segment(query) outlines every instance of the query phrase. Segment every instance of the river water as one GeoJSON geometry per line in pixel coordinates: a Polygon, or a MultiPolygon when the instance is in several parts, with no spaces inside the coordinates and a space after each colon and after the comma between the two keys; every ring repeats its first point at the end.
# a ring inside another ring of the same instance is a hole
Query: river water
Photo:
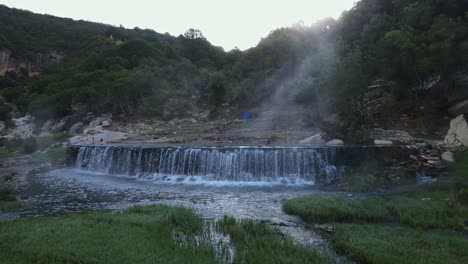
{"type": "Polygon", "coordinates": [[[135,205],[145,205],[158,203],[192,208],[204,217],[214,219],[228,215],[243,219],[252,219],[281,224],[296,223],[300,220],[296,217],[287,215],[282,212],[282,204],[285,200],[295,197],[314,194],[331,195],[338,195],[324,192],[312,185],[294,185],[261,183],[185,182],[166,183],[159,180],[149,180],[84,171],[70,168],[66,168],[24,177],[17,185],[18,192],[22,194],[20,198],[25,202],[26,206],[19,212],[20,216],[32,216],[47,215],[54,216],[77,212],[92,210],[119,210],[135,205]]]}

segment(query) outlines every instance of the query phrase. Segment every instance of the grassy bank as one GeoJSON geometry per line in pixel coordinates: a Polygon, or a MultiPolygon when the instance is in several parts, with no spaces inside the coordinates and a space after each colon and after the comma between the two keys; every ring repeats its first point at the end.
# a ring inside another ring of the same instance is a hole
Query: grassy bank
{"type": "Polygon", "coordinates": [[[383,264],[406,263],[410,264],[419,263],[436,263],[445,264],[468,263],[468,239],[449,230],[427,232],[420,229],[404,228],[396,228],[374,225],[337,225],[332,236],[332,241],[335,248],[340,252],[362,263],[376,263],[383,264]]]}
{"type": "Polygon", "coordinates": [[[12,189],[7,186],[3,186],[2,182],[1,184],[0,182],[0,212],[2,211],[6,211],[10,210],[15,209],[22,206],[22,202],[16,201],[16,198],[12,190],[12,189]]]}
{"type": "Polygon", "coordinates": [[[231,239],[235,246],[236,251],[234,263],[324,263],[330,263],[332,261],[315,250],[307,249],[299,245],[295,245],[292,241],[286,238],[281,238],[265,224],[251,221],[236,221],[236,219],[230,217],[226,217],[218,223],[219,229],[224,233],[230,235],[231,239]]]}
{"type": "Polygon", "coordinates": [[[122,263],[217,263],[212,248],[204,245],[195,246],[191,243],[181,246],[172,239],[173,232],[181,232],[191,239],[203,231],[203,222],[192,211],[182,208],[172,208],[164,206],[153,206],[151,207],[136,207],[120,213],[95,212],[68,216],[60,218],[32,218],[0,223],[0,259],[7,263],[113,263],[117,262],[122,263]]]}
{"type": "Polygon", "coordinates": [[[360,200],[349,200],[344,198],[308,197],[294,199],[287,201],[284,205],[284,209],[286,213],[300,216],[307,221],[313,223],[328,223],[332,222],[359,223],[367,222],[372,223],[384,222],[389,223],[396,222],[413,227],[428,228],[463,228],[464,220],[468,218],[468,207],[461,205],[454,207],[449,206],[448,198],[436,198],[432,197],[420,198],[416,198],[400,196],[389,198],[376,198],[360,200]]]}
{"type": "Polygon", "coordinates": [[[468,216],[467,190],[468,184],[468,151],[456,153],[457,162],[455,166],[451,168],[448,176],[440,179],[426,189],[409,188],[395,195],[388,197],[352,200],[338,197],[324,197],[316,196],[297,198],[286,201],[283,207],[286,213],[297,215],[310,223],[328,223],[333,224],[335,230],[332,235],[332,242],[337,250],[359,261],[366,263],[468,263],[468,240],[466,235],[468,216]]]}
{"type": "MultiPolygon", "coordinates": [[[[101,212],[94,212],[78,214],[57,218],[46,217],[22,219],[9,222],[0,222],[0,262],[5,263],[219,263],[212,245],[203,242],[207,231],[202,219],[195,215],[190,209],[161,206],[150,206],[148,207],[135,207],[121,213],[101,212]]],[[[235,263],[330,263],[329,259],[323,256],[316,251],[307,249],[277,234],[265,224],[250,221],[240,222],[232,218],[226,217],[215,225],[223,233],[230,236],[235,250],[234,258],[235,263]]]]}

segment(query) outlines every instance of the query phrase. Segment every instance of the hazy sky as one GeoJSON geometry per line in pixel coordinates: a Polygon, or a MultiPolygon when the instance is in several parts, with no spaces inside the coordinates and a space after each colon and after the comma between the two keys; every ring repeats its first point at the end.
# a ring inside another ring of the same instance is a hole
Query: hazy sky
{"type": "Polygon", "coordinates": [[[256,45],[261,38],[266,36],[271,30],[281,27],[290,26],[302,20],[307,26],[320,19],[327,17],[337,18],[344,10],[350,9],[357,0],[289,0],[285,1],[259,0],[124,0],[79,0],[0,0],[2,4],[12,7],[69,18],[86,20],[114,25],[122,25],[129,28],[137,27],[144,28],[149,28],[161,33],[169,32],[172,36],[184,33],[190,27],[200,29],[208,40],[215,45],[222,46],[228,51],[236,46],[243,50],[256,45]]]}

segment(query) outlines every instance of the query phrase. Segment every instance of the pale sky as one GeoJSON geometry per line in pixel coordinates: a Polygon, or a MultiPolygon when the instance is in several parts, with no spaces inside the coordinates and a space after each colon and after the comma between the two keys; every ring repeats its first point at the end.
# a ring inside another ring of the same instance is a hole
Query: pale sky
{"type": "Polygon", "coordinates": [[[290,26],[303,20],[305,25],[309,25],[320,19],[328,17],[338,18],[343,11],[351,8],[356,0],[289,0],[285,1],[263,0],[124,0],[23,0],[0,0],[0,3],[12,7],[28,10],[39,13],[103,23],[130,28],[136,27],[152,29],[161,33],[169,33],[175,36],[182,34],[189,28],[195,28],[200,29],[207,39],[213,44],[222,47],[226,50],[230,50],[236,46],[243,50],[257,45],[260,39],[276,28],[290,26]]]}

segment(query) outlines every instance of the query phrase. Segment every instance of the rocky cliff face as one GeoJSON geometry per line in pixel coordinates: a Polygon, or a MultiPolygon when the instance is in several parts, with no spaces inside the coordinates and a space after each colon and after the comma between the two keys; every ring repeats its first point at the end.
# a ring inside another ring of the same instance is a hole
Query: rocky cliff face
{"type": "Polygon", "coordinates": [[[55,51],[47,53],[37,53],[19,58],[14,57],[13,53],[9,49],[0,48],[0,76],[4,75],[8,72],[13,72],[20,73],[23,68],[29,76],[33,76],[38,74],[45,68],[51,64],[60,60],[64,57],[62,55],[55,51]]]}
{"type": "Polygon", "coordinates": [[[448,146],[457,147],[461,146],[468,147],[468,127],[467,118],[468,116],[461,115],[456,118],[452,120],[450,125],[450,129],[445,138],[445,142],[448,146]]]}

